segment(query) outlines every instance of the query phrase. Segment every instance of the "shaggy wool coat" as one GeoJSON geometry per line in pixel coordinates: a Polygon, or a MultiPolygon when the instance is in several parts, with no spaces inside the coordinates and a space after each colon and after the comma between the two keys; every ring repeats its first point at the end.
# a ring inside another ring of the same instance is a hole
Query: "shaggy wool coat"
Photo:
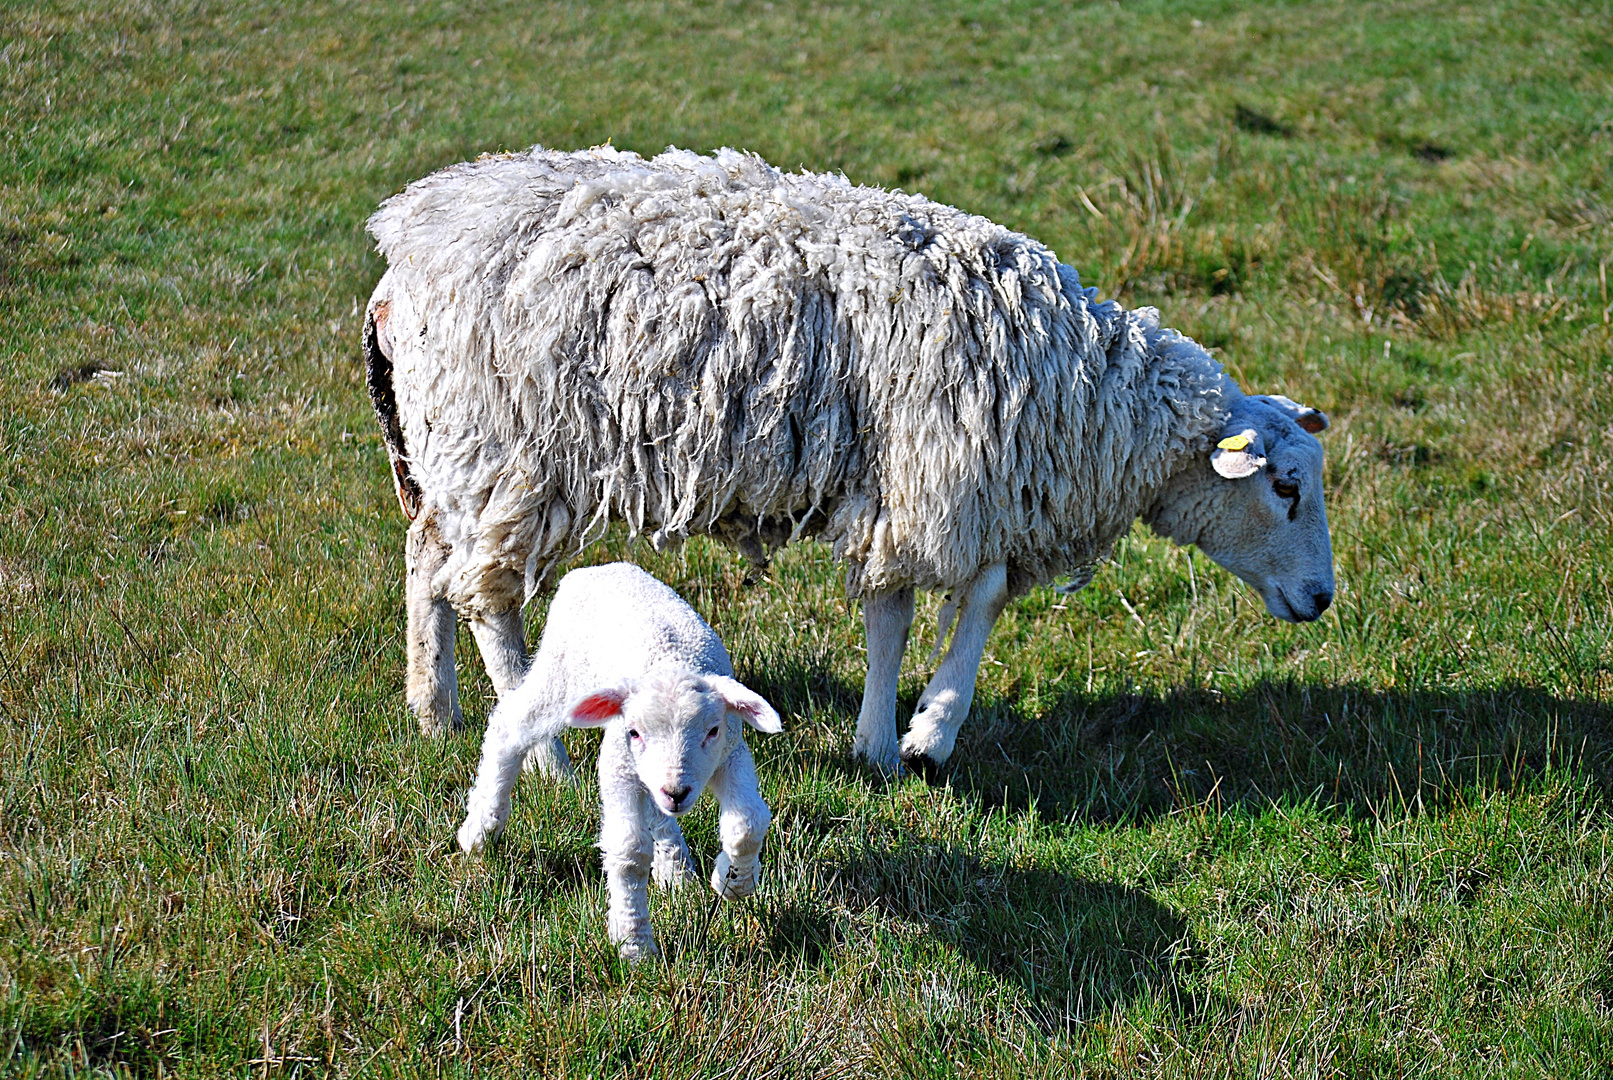
{"type": "Polygon", "coordinates": [[[405,500],[432,514],[453,554],[443,571],[447,595],[463,613],[507,607],[531,594],[552,562],[569,555],[614,517],[662,545],[700,532],[722,536],[756,559],[786,540],[817,534],[846,562],[850,594],[900,587],[955,588],[1003,561],[1014,593],[1103,559],[1174,468],[1208,449],[1238,391],[1201,347],[1159,324],[1156,311],[1103,302],[1043,245],[983,218],[913,195],[854,185],[840,175],[782,173],[749,153],[668,151],[650,160],[605,146],[571,154],[537,148],[454,166],[420,180],[384,204],[368,225],[390,267],[370,307],[371,383],[405,500]]]}

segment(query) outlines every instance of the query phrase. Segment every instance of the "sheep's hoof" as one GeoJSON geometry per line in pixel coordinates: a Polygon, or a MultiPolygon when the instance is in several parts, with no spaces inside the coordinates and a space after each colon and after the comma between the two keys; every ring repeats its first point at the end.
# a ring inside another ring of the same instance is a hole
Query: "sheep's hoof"
{"type": "Polygon", "coordinates": [[[904,765],[922,778],[926,784],[933,786],[938,785],[941,781],[942,763],[935,760],[923,753],[904,753],[901,759],[904,765]]]}
{"type": "Polygon", "coordinates": [[[854,744],[852,757],[854,761],[860,761],[872,767],[887,779],[896,779],[901,775],[902,762],[895,745],[877,751],[867,745],[854,744]]]}
{"type": "Polygon", "coordinates": [[[660,957],[660,951],[653,937],[638,939],[633,939],[622,942],[619,946],[619,956],[629,964],[635,966],[647,959],[654,959],[660,957]]]}
{"type": "Polygon", "coordinates": [[[574,782],[578,779],[563,742],[557,738],[541,741],[529,751],[523,762],[523,770],[529,773],[537,773],[559,783],[574,782]]]}
{"type": "Polygon", "coordinates": [[[422,735],[428,738],[438,738],[464,727],[463,716],[457,701],[451,701],[447,703],[435,702],[422,703],[410,702],[410,709],[418,720],[422,735]]]}

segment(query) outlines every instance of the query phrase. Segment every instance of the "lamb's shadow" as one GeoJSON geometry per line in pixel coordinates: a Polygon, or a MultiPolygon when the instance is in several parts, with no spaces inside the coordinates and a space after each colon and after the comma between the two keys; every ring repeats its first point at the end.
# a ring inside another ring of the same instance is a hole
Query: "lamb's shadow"
{"type": "Polygon", "coordinates": [[[1442,802],[1463,788],[1505,789],[1554,769],[1572,769],[1605,794],[1613,794],[1613,727],[1608,706],[1599,701],[1558,697],[1533,686],[1514,684],[1470,691],[1370,690],[1354,685],[1316,686],[1265,681],[1238,695],[1180,688],[1167,694],[1066,695],[1032,722],[998,702],[987,702],[965,726],[955,753],[936,779],[989,808],[1032,809],[1045,821],[1139,820],[1207,800],[1225,806],[1316,800],[1370,817],[1391,808],[1442,802]]]}
{"type": "Polygon", "coordinates": [[[1150,995],[1176,1011],[1195,1012],[1205,1005],[1184,987],[1197,963],[1197,950],[1185,920],[1141,890],[1039,867],[1021,868],[934,842],[901,839],[886,847],[856,844],[848,855],[827,862],[829,900],[853,912],[873,907],[887,918],[923,926],[930,940],[957,952],[976,968],[1021,989],[1036,1020],[1050,1030],[1067,1030],[1116,1006],[1150,995]]]}

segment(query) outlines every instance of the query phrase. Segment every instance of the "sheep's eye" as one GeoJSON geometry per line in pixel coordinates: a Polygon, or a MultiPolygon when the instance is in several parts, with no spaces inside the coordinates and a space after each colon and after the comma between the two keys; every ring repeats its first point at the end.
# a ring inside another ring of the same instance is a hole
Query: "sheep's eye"
{"type": "Polygon", "coordinates": [[[717,737],[719,733],[719,728],[715,726],[709,730],[707,737],[709,739],[713,739],[717,737]]]}
{"type": "Polygon", "coordinates": [[[641,737],[640,733],[636,730],[630,729],[627,733],[630,740],[638,741],[641,737]]]}
{"type": "Polygon", "coordinates": [[[1273,481],[1273,489],[1278,496],[1285,499],[1297,498],[1299,494],[1299,486],[1293,482],[1279,479],[1273,481]]]}

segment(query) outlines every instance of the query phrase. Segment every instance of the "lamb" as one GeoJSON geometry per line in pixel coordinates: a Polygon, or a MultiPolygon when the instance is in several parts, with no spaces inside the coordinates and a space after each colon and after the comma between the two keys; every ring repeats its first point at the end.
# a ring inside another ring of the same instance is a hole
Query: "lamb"
{"type": "Polygon", "coordinates": [[[539,148],[448,167],[387,200],[368,225],[389,265],[367,307],[364,339],[369,385],[407,517],[408,701],[427,733],[459,724],[453,653],[455,611],[468,619],[498,693],[516,684],[526,655],[519,611],[550,571],[619,519],[660,548],[701,533],[728,541],[760,566],[780,544],[810,536],[832,543],[850,597],[862,598],[869,664],[853,751],[883,769],[933,770],[952,753],[992,624],[1012,597],[1067,574],[1079,587],[1136,519],[1204,553],[1253,586],[1275,617],[1315,620],[1333,599],[1332,557],[1321,488],[1323,414],[1279,396],[1246,396],[1199,345],[1160,324],[1158,311],[1103,302],[1044,246],[989,221],[915,195],[853,185],[842,176],[781,172],[754,156],[724,149],[709,157],[672,149],[650,160],[606,146],[570,154],[539,148]],[[952,636],[900,744],[894,704],[917,588],[950,593],[937,637],[952,636]]]}
{"type": "Polygon", "coordinates": [[[772,734],[782,730],[779,715],[764,699],[734,679],[730,660],[717,634],[673,589],[631,564],[619,563],[569,572],[557,588],[531,672],[500,699],[488,723],[480,766],[457,838],[464,852],[478,851],[502,832],[509,815],[511,790],[529,754],[550,776],[570,776],[570,763],[558,736],[568,726],[605,728],[597,767],[603,808],[600,841],[610,897],[608,934],[626,960],[635,961],[658,953],[649,918],[647,881],[670,889],[697,875],[678,822],[709,784],[721,804],[721,848],[709,884],[729,901],[751,895],[757,888],[760,850],[771,820],[743,734],[744,724],[772,734]]]}

